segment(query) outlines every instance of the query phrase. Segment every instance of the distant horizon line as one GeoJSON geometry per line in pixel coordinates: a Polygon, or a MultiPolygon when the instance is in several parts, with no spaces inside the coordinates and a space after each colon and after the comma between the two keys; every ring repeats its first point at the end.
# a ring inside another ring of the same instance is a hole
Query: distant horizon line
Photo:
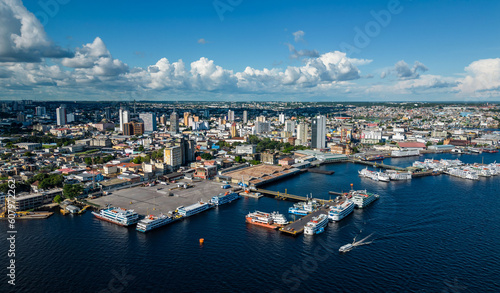
{"type": "Polygon", "coordinates": [[[433,104],[490,104],[488,103],[499,104],[500,100],[488,101],[283,101],[279,100],[261,101],[235,101],[213,100],[206,101],[194,100],[165,101],[145,100],[127,100],[123,101],[109,100],[81,100],[77,101],[63,100],[48,100],[26,99],[17,99],[15,100],[4,100],[0,102],[17,102],[21,101],[44,102],[84,103],[92,102],[97,103],[133,103],[135,102],[144,103],[211,103],[215,102],[222,103],[234,103],[238,104],[245,103],[323,103],[321,104],[330,103],[375,103],[373,104],[382,103],[386,104],[390,103],[399,104],[410,103],[433,104]]]}

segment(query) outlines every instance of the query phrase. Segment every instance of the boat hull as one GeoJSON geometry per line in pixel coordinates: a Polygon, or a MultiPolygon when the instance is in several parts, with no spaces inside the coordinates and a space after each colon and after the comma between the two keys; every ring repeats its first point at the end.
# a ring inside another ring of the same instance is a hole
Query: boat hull
{"type": "Polygon", "coordinates": [[[124,224],[120,222],[116,221],[114,221],[105,217],[104,217],[97,213],[93,212],[91,213],[97,218],[101,220],[103,220],[120,226],[127,227],[136,224],[137,222],[132,223],[128,224],[124,224]]]}
{"type": "Polygon", "coordinates": [[[259,226],[272,229],[277,229],[278,227],[277,225],[271,224],[267,224],[253,221],[252,219],[246,218],[246,222],[250,224],[259,226]]]}

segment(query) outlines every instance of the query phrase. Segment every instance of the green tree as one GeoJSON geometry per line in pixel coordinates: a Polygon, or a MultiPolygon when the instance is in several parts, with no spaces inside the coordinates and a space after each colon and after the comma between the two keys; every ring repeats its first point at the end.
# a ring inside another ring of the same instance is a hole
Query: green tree
{"type": "Polygon", "coordinates": [[[62,197],[60,195],[56,195],[53,201],[56,203],[61,203],[62,201],[62,197]]]}
{"type": "Polygon", "coordinates": [[[213,159],[213,156],[209,153],[204,153],[200,155],[201,158],[205,160],[209,160],[213,159]]]}
{"type": "MultiPolygon", "coordinates": [[[[31,189],[30,185],[23,183],[17,182],[15,183],[15,187],[14,189],[16,194],[23,192],[29,192],[31,189]]],[[[6,183],[0,184],[0,192],[7,194],[11,189],[8,182],[4,182],[6,183]]]]}
{"type": "Polygon", "coordinates": [[[91,165],[92,163],[92,158],[90,157],[86,157],[85,156],[84,161],[86,165],[91,165]]]}
{"type": "Polygon", "coordinates": [[[144,151],[144,147],[145,146],[141,145],[138,147],[138,151],[143,152],[144,151]]]}
{"type": "Polygon", "coordinates": [[[83,186],[82,186],[79,184],[68,184],[63,187],[63,193],[66,198],[68,198],[72,199],[80,195],[83,190],[83,186]]]}

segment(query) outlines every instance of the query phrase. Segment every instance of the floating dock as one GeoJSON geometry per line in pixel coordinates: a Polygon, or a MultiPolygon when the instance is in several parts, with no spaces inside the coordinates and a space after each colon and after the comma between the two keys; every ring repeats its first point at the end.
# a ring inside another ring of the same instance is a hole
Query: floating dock
{"type": "Polygon", "coordinates": [[[323,170],[314,168],[309,168],[305,170],[309,171],[307,172],[316,173],[328,175],[331,175],[335,173],[334,171],[323,170]]]}

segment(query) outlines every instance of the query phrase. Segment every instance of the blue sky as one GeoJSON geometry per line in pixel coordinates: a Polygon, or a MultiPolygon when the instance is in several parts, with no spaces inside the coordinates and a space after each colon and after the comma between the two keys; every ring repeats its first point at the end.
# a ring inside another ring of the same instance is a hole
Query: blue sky
{"type": "Polygon", "coordinates": [[[5,46],[0,46],[0,98],[9,99],[31,97],[37,99],[64,99],[70,96],[82,99],[116,99],[129,98],[165,100],[176,99],[276,100],[281,99],[304,100],[454,100],[458,101],[483,100],[488,101],[499,100],[500,78],[500,19],[497,15],[500,7],[499,1],[343,1],[252,1],[248,0],[168,1],[108,1],[46,0],[38,1],[0,0],[0,12],[7,24],[0,34],[5,46]],[[22,24],[29,33],[29,25],[46,33],[42,38],[23,33],[22,24]],[[379,21],[375,15],[390,16],[390,21],[379,21]],[[363,46],[359,46],[360,32],[365,35],[363,46]],[[12,35],[23,41],[14,42],[12,35]],[[23,23],[21,19],[32,20],[23,23]]]}

